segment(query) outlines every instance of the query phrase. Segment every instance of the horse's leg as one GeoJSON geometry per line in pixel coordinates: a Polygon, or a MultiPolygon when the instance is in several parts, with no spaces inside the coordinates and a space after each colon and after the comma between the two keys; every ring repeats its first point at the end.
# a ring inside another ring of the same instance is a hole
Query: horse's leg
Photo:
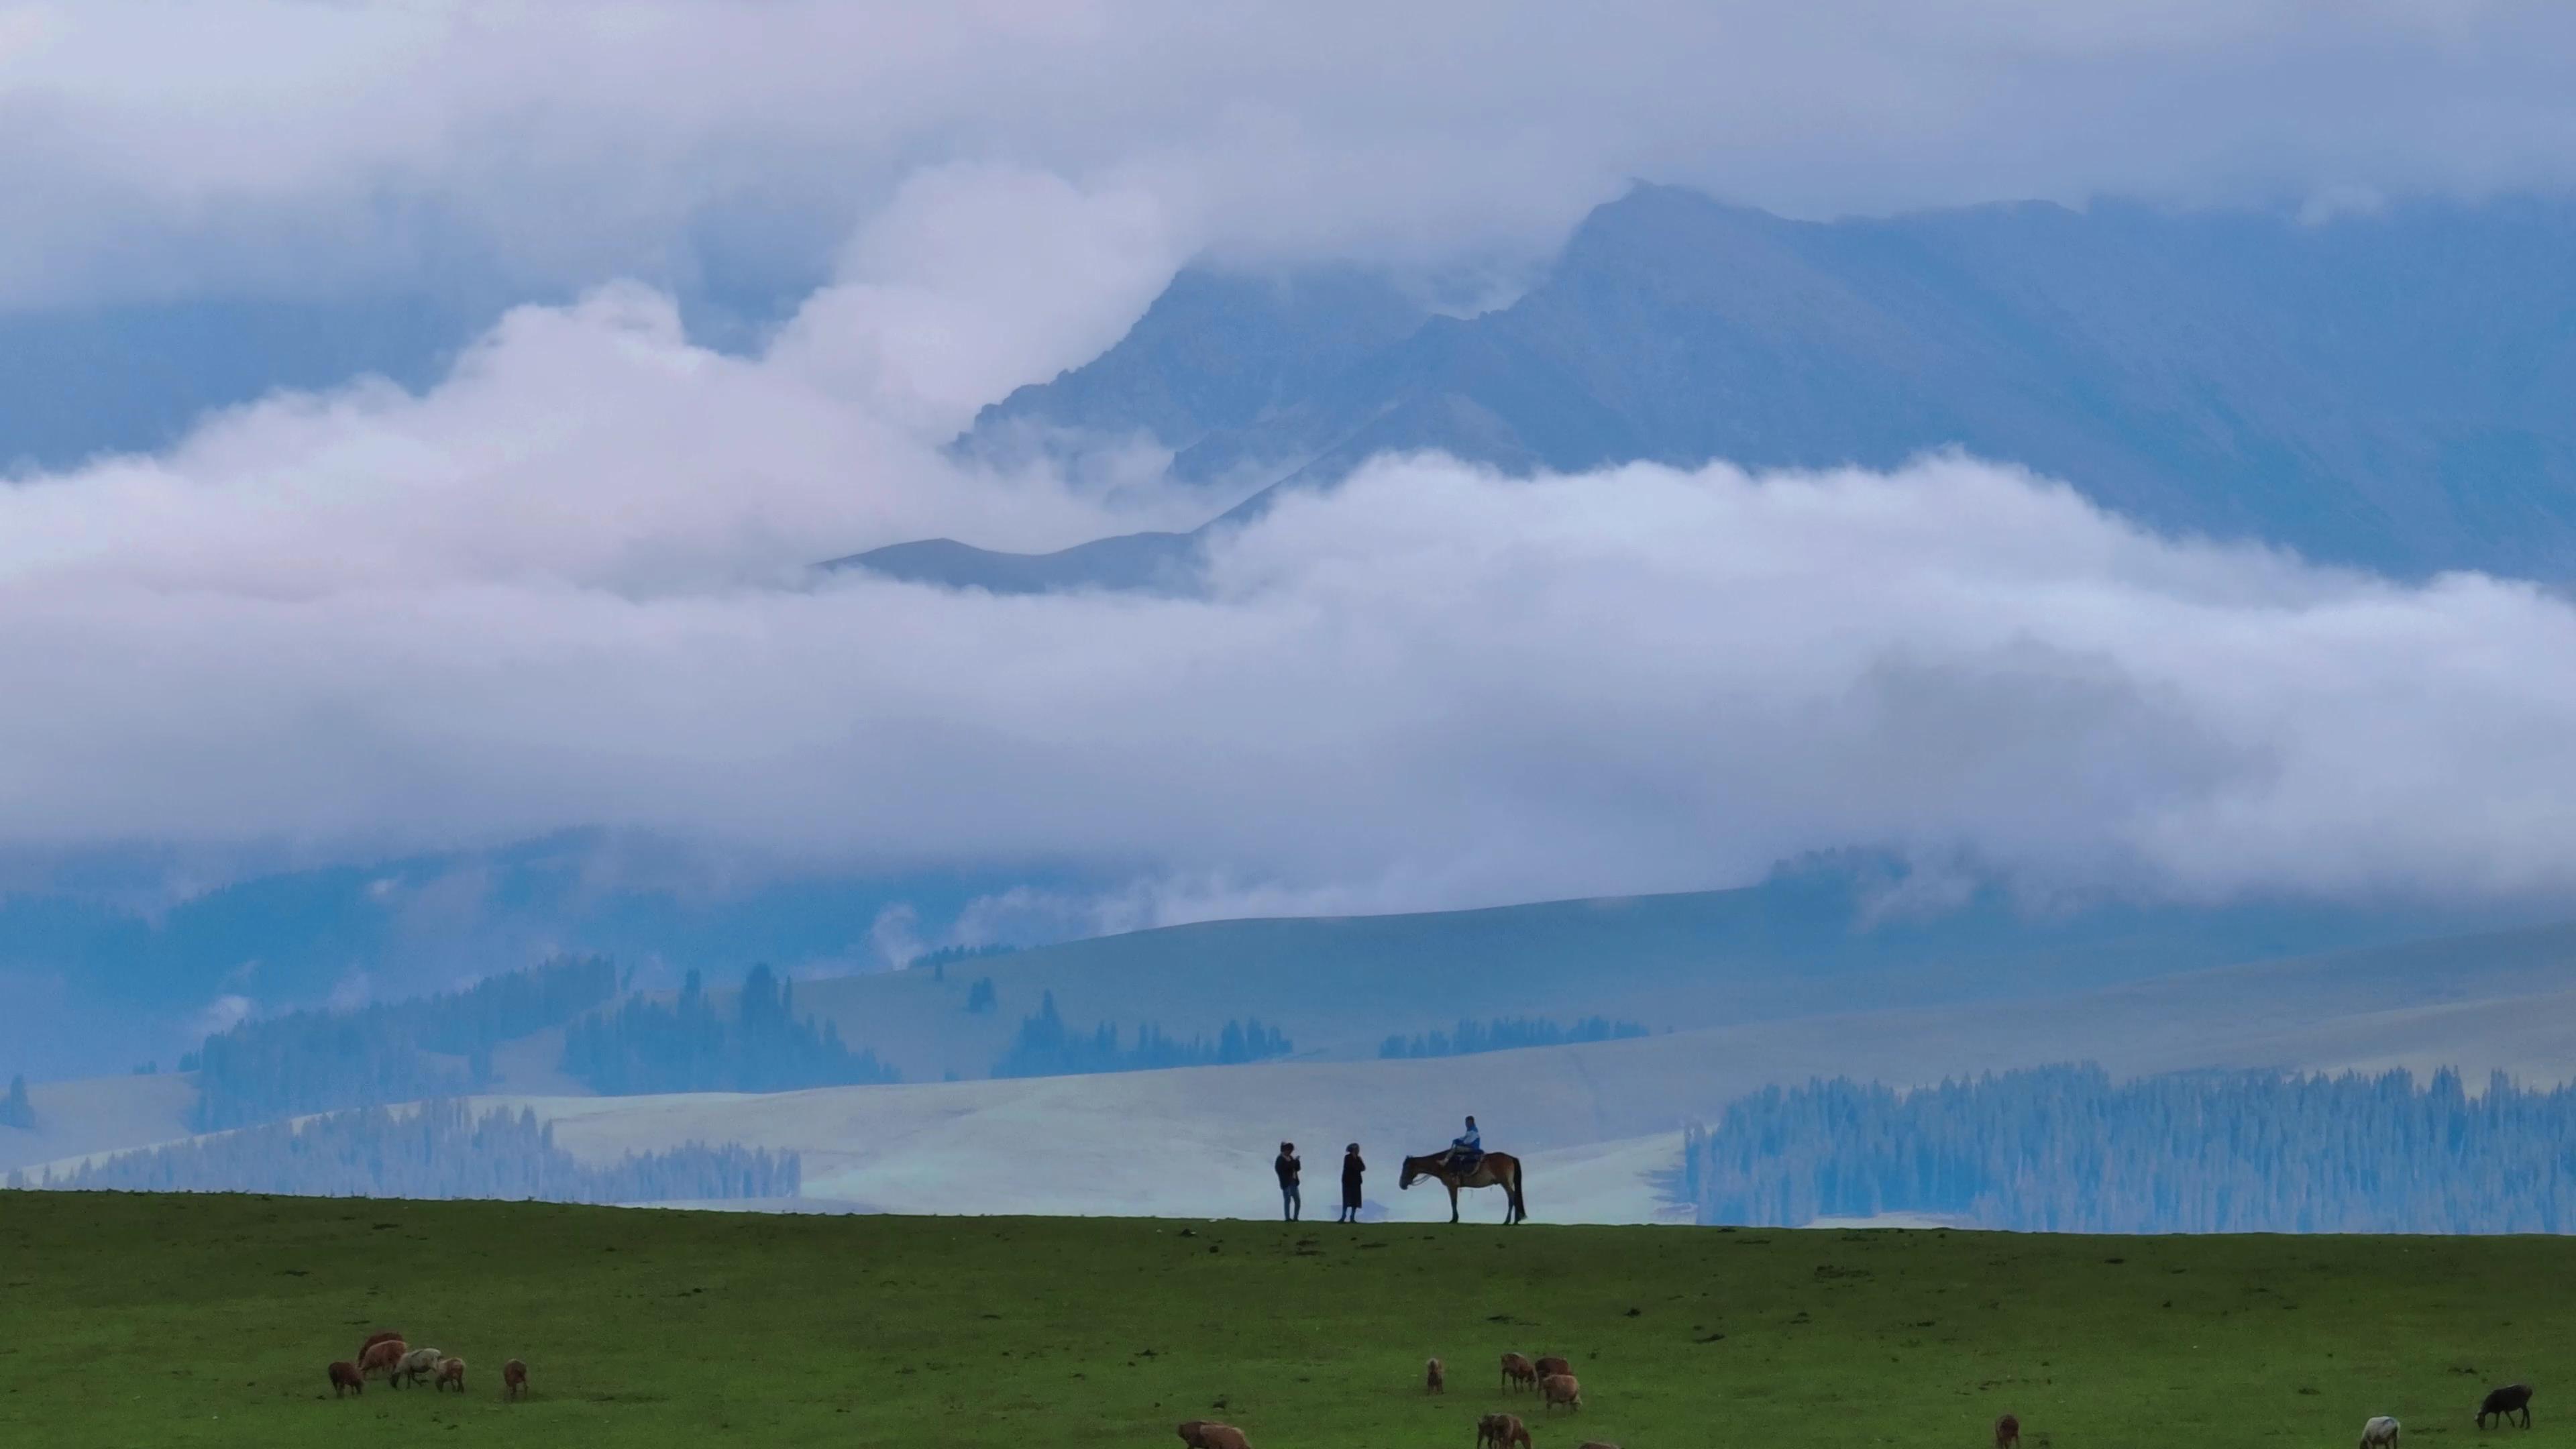
{"type": "Polygon", "coordinates": [[[1452,1208],[1452,1216],[1449,1221],[1454,1225],[1459,1221],[1458,1188],[1454,1181],[1443,1184],[1447,1186],[1452,1208]]]}

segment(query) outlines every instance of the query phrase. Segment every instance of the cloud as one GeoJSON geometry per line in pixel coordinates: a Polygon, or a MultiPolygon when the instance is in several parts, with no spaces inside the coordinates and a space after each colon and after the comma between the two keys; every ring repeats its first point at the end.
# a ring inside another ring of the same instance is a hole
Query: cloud
{"type": "Polygon", "coordinates": [[[635,275],[673,286],[737,271],[812,279],[828,274],[837,244],[925,167],[985,165],[1043,171],[1087,192],[1134,196],[1182,238],[1241,256],[1435,259],[1548,245],[1587,206],[1641,175],[1796,211],[1832,212],[2028,196],[2288,197],[2567,185],[2576,108],[2562,80],[2576,44],[2576,15],[2549,0],[2235,0],[2011,0],[1634,3],[1602,10],[1537,3],[1207,5],[1167,0],[852,7],[833,0],[568,0],[546,5],[325,6],[269,0],[190,10],[137,0],[0,4],[0,188],[13,202],[0,250],[0,304],[64,304],[210,290],[305,292],[419,286],[431,275],[498,279],[525,292],[635,275]]]}
{"type": "MultiPolygon", "coordinates": [[[[1439,457],[1379,460],[1334,494],[1296,497],[1217,545],[1204,598],[995,597],[803,571],[813,557],[934,532],[1038,546],[1195,514],[1188,498],[1101,498],[1055,478],[981,473],[942,456],[915,424],[924,396],[816,364],[844,336],[876,348],[927,303],[989,320],[980,289],[1008,267],[885,246],[866,290],[831,297],[763,356],[720,357],[685,342],[665,298],[632,286],[513,315],[436,390],[282,398],[220,419],[165,457],[117,461],[0,490],[0,671],[23,706],[0,713],[0,851],[154,842],[292,850],[299,858],[489,842],[590,825],[841,867],[1017,863],[1142,884],[1113,901],[996,900],[987,912],[1143,923],[1239,910],[1348,911],[1729,884],[1805,850],[1865,845],[2001,869],[2038,888],[2480,896],[2570,889],[2576,829],[2551,803],[2576,783],[2576,684],[2532,664],[2576,648],[2576,608],[2536,587],[2466,575],[2408,587],[2256,550],[2158,539],[2010,466],[1943,456],[1897,472],[1752,477],[1725,466],[1508,481],[1439,457]]],[[[1146,215],[1118,199],[967,176],[973,194],[1097,224],[1074,256],[1146,215]]],[[[1112,304],[1074,297],[1040,330],[1064,351],[1092,345],[1112,304]]],[[[1013,343],[963,371],[990,388],[1044,363],[1013,343]]]]}

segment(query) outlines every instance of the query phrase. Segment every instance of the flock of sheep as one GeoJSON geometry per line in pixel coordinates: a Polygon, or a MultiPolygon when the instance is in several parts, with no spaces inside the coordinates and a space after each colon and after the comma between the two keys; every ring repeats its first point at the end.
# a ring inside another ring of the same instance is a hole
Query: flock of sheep
{"type": "MultiPolygon", "coordinates": [[[[1521,1388],[1539,1393],[1544,1409],[1581,1410],[1581,1387],[1566,1358],[1546,1355],[1534,1360],[1514,1351],[1500,1355],[1501,1385],[1505,1393],[1521,1388]]],[[[1476,1449],[1532,1449],[1527,1425],[1516,1415],[1497,1412],[1481,1416],[1477,1425],[1476,1449]]],[[[1189,1420],[1178,1425],[1178,1435],[1188,1449],[1251,1449],[1245,1435],[1235,1426],[1204,1420],[1189,1420]]],[[[1425,1362],[1425,1392],[1446,1394],[1444,1362],[1436,1357],[1425,1362]]],[[[1579,1449],[1618,1449],[1617,1445],[1589,1440],[1579,1449]]]]}
{"type": "MultiPolygon", "coordinates": [[[[363,1394],[366,1379],[381,1372],[390,1388],[429,1381],[436,1392],[452,1388],[461,1394],[465,1391],[465,1360],[432,1347],[411,1348],[397,1331],[382,1331],[367,1337],[356,1360],[331,1362],[326,1371],[335,1398],[354,1392],[363,1394]]],[[[513,1400],[527,1393],[527,1372],[524,1362],[514,1358],[503,1365],[501,1372],[504,1400],[513,1400]]]]}
{"type": "MultiPolygon", "coordinates": [[[[1532,1358],[1508,1351],[1500,1357],[1501,1385],[1505,1393],[1521,1388],[1539,1393],[1544,1409],[1581,1409],[1581,1387],[1567,1359],[1556,1355],[1532,1358]]],[[[2476,1417],[2482,1430],[2492,1418],[2499,1426],[2517,1420],[2526,1430],[2531,1424],[2531,1385],[2516,1383],[2488,1392],[2476,1417]]],[[[1519,1416],[1498,1412],[1480,1416],[1475,1449],[1532,1449],[1529,1431],[1519,1416]]],[[[1178,1435],[1188,1449],[1250,1449],[1246,1435],[1236,1426],[1205,1420],[1190,1420],[1179,1424],[1178,1435]]],[[[2397,1449],[2402,1426],[2394,1417],[2378,1416],[2366,1422],[2357,1449],[2397,1449]]],[[[1995,1449],[2021,1449],[2020,1423],[2016,1415],[2006,1412],[1994,1424],[1995,1449]]],[[[1435,1357],[1425,1363],[1425,1392],[1446,1394],[1444,1362],[1435,1357]]],[[[1616,1445],[1590,1440],[1578,1449],[1619,1449],[1616,1445]]],[[[346,1365],[333,1365],[335,1381],[346,1365]]]]}

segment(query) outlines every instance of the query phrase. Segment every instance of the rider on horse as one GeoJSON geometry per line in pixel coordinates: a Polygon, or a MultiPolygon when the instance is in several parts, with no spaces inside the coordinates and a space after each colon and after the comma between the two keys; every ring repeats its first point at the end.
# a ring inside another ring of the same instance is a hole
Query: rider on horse
{"type": "Polygon", "coordinates": [[[1483,1156],[1480,1135],[1473,1115],[1465,1117],[1465,1132],[1454,1140],[1448,1155],[1450,1168],[1462,1178],[1473,1171],[1483,1156]]]}

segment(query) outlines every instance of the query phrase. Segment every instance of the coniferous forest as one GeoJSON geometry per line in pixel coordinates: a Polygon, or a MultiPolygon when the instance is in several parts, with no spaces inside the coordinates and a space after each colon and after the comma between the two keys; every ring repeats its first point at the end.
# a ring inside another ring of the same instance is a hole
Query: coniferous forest
{"type": "Polygon", "coordinates": [[[693,970],[672,1006],[630,998],[613,1011],[584,1018],[567,1029],[561,1069],[601,1093],[613,1095],[697,1091],[770,1092],[827,1086],[882,1084],[899,1080],[899,1074],[865,1050],[853,1051],[844,1044],[835,1025],[795,1016],[793,986],[762,964],[747,976],[732,1015],[719,1010],[693,970]]]}
{"type": "Polygon", "coordinates": [[[1910,1091],[1841,1079],[1761,1092],[1728,1105],[1714,1124],[1687,1133],[1681,1184],[1701,1223],[1793,1226],[1824,1219],[1916,1213],[1975,1227],[2076,1232],[2576,1233],[2576,1088],[2521,1089],[2499,1073],[2475,1096],[2448,1070],[2419,1086],[2407,1072],[2329,1077],[2257,1072],[2194,1073],[2117,1082],[2098,1067],[2053,1066],[1910,1091]]]}
{"type": "Polygon", "coordinates": [[[1644,1037],[1650,1033],[1638,1023],[1591,1016],[1567,1026],[1551,1020],[1528,1018],[1499,1018],[1485,1023],[1462,1018],[1452,1031],[1387,1036],[1377,1054],[1380,1059],[1435,1058],[1513,1049],[1644,1037]]]}
{"type": "Polygon", "coordinates": [[[796,1153],[692,1143],[666,1151],[631,1154],[609,1166],[586,1166],[554,1143],[551,1125],[541,1125],[532,1112],[494,1109],[476,1116],[462,1101],[441,1100],[404,1108],[369,1107],[291,1123],[273,1123],[105,1157],[64,1175],[11,1173],[8,1187],[64,1190],[221,1191],[395,1198],[492,1198],[594,1203],[634,1203],[793,1197],[801,1184],[801,1160],[796,1153]]]}
{"type": "Polygon", "coordinates": [[[1039,1011],[1024,1019],[1011,1045],[995,1063],[990,1074],[997,1079],[1092,1074],[1255,1062],[1289,1055],[1294,1045],[1279,1029],[1255,1020],[1227,1021],[1214,1042],[1198,1037],[1183,1040],[1167,1036],[1156,1023],[1140,1023],[1131,1045],[1114,1023],[1104,1022],[1085,1034],[1065,1025],[1051,992],[1044,993],[1039,1011]]]}

